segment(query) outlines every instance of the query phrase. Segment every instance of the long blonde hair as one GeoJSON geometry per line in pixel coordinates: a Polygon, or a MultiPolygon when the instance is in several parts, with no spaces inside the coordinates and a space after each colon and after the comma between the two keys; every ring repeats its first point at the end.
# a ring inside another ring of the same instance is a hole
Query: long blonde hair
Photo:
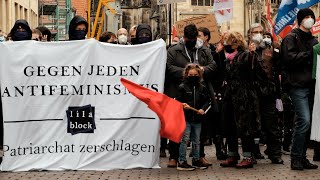
{"type": "Polygon", "coordinates": [[[225,45],[228,44],[226,45],[231,45],[233,48],[236,47],[241,50],[244,51],[247,49],[247,43],[244,37],[238,32],[232,32],[225,34],[223,41],[227,44],[223,44],[225,45]]]}

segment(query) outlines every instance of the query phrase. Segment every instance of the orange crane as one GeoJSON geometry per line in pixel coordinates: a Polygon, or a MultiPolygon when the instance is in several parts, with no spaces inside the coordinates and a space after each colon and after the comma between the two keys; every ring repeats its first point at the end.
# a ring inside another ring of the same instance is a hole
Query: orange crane
{"type": "Polygon", "coordinates": [[[98,6],[96,12],[95,18],[94,20],[93,27],[91,27],[91,1],[94,1],[92,0],[88,0],[88,20],[89,24],[88,28],[88,32],[87,36],[90,38],[92,38],[96,37],[97,41],[98,40],[102,32],[103,24],[104,26],[105,15],[104,8],[108,9],[112,14],[116,14],[117,13],[115,9],[112,8],[109,4],[109,3],[113,3],[117,0],[99,0],[98,6]],[[98,32],[97,30],[98,27],[98,32]]]}

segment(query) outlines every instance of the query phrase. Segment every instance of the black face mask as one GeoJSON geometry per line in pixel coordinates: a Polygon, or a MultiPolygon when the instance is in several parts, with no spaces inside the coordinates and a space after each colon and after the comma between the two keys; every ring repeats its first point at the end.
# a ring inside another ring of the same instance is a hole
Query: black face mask
{"type": "Polygon", "coordinates": [[[228,53],[233,53],[235,50],[236,49],[232,49],[231,46],[232,45],[228,45],[224,46],[225,51],[228,53]]]}
{"type": "Polygon", "coordinates": [[[18,31],[14,33],[15,38],[15,42],[16,41],[31,40],[29,38],[28,40],[29,33],[27,31],[23,31],[23,32],[18,31]]]}
{"type": "Polygon", "coordinates": [[[186,48],[191,49],[189,48],[194,48],[196,44],[197,40],[192,40],[194,41],[188,40],[184,42],[186,43],[185,44],[186,48]]]}
{"type": "Polygon", "coordinates": [[[81,30],[75,30],[72,35],[74,38],[74,40],[81,40],[85,39],[86,33],[85,31],[81,30]]]}
{"type": "Polygon", "coordinates": [[[139,37],[139,43],[141,44],[149,42],[151,42],[151,38],[149,37],[139,37]]]}
{"type": "Polygon", "coordinates": [[[200,77],[198,76],[188,76],[187,78],[187,82],[191,84],[192,85],[197,85],[200,81],[200,77]]]}
{"type": "Polygon", "coordinates": [[[134,44],[132,45],[137,44],[137,38],[135,37],[136,38],[131,38],[131,44],[134,44]]]}

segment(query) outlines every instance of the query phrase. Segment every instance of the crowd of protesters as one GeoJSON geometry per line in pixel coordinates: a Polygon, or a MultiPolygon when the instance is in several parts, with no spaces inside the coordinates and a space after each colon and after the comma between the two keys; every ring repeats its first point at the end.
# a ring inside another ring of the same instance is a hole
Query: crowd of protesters
{"type": "MultiPolygon", "coordinates": [[[[314,151],[313,161],[320,161],[320,144],[309,142],[311,118],[315,85],[315,79],[312,79],[313,56],[312,47],[319,43],[312,35],[310,31],[315,22],[315,16],[311,9],[300,9],[297,15],[297,27],[283,39],[281,44],[275,41],[270,33],[265,30],[261,24],[252,24],[248,31],[247,40],[240,32],[229,31],[221,33],[220,41],[215,44],[210,44],[211,35],[208,28],[190,24],[185,27],[183,37],[173,37],[172,45],[167,49],[167,61],[164,91],[165,94],[182,102],[185,113],[186,128],[180,144],[163,138],[161,140],[160,157],[166,157],[166,149],[169,148],[169,156],[168,167],[183,170],[205,169],[212,165],[205,157],[205,145],[215,144],[217,160],[224,160],[220,163],[220,167],[252,168],[257,163],[257,159],[265,158],[260,151],[260,144],[265,144],[267,148],[264,152],[273,164],[283,164],[282,154],[291,154],[291,170],[316,169],[317,165],[311,163],[306,157],[307,147],[312,144],[314,151]],[[191,166],[187,161],[186,151],[189,144],[192,148],[189,156],[193,158],[191,166]],[[239,153],[239,143],[241,143],[242,153],[239,153]]],[[[101,42],[125,45],[134,45],[146,43],[152,41],[152,33],[150,25],[142,24],[129,29],[121,28],[115,33],[111,32],[103,32],[99,38],[101,42]]],[[[27,21],[19,19],[5,39],[0,29],[0,41],[21,41],[25,40],[46,41],[51,41],[52,36],[49,30],[45,27],[30,28],[27,21]]],[[[85,40],[88,32],[88,24],[82,16],[76,16],[70,21],[69,32],[69,40],[85,40]]]]}

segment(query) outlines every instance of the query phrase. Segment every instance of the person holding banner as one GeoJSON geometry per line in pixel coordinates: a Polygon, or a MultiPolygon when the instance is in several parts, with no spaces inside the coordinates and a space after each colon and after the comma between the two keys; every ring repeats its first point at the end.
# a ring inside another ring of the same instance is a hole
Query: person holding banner
{"type": "Polygon", "coordinates": [[[308,133],[310,131],[311,113],[313,105],[313,101],[315,85],[315,82],[312,78],[313,48],[318,42],[315,37],[313,37],[310,31],[315,21],[315,15],[311,9],[305,8],[307,9],[300,9],[297,15],[297,20],[299,28],[294,29],[284,38],[281,46],[281,50],[283,63],[283,69],[282,73],[284,89],[288,91],[293,103],[297,117],[295,122],[291,153],[291,170],[316,169],[318,166],[309,162],[310,161],[306,158],[307,142],[309,138],[308,133]]]}
{"type": "MultiPolygon", "coordinates": [[[[168,48],[167,62],[166,75],[165,82],[164,93],[170,97],[176,98],[178,94],[178,88],[181,83],[183,79],[183,71],[187,64],[192,63],[199,64],[203,74],[204,81],[207,85],[208,80],[212,75],[216,68],[216,64],[213,60],[209,49],[203,46],[203,42],[197,39],[198,35],[198,29],[194,24],[190,24],[184,27],[184,36],[182,40],[177,44],[172,46],[168,48]]],[[[179,144],[169,141],[169,151],[170,155],[168,165],[168,167],[177,167],[177,162],[179,155],[179,144]]],[[[212,91],[208,88],[210,93],[210,97],[214,96],[212,91]]]]}
{"type": "Polygon", "coordinates": [[[117,43],[123,45],[129,45],[128,40],[128,31],[124,28],[120,28],[117,32],[117,43]]]}
{"type": "Polygon", "coordinates": [[[16,21],[15,24],[11,30],[10,33],[12,37],[12,41],[18,41],[31,40],[32,36],[32,32],[27,21],[22,19],[16,21]]]}
{"type": "Polygon", "coordinates": [[[42,41],[45,42],[51,42],[52,35],[50,31],[47,27],[43,26],[39,26],[35,29],[41,30],[40,31],[43,37],[42,41]]]}
{"type": "Polygon", "coordinates": [[[84,40],[88,31],[88,24],[86,20],[81,16],[76,16],[70,21],[69,30],[69,40],[84,40]]]}
{"type": "Polygon", "coordinates": [[[147,43],[152,41],[152,31],[150,25],[146,24],[139,24],[137,27],[136,32],[136,36],[135,36],[136,38],[134,44],[134,45],[147,43]]]}

